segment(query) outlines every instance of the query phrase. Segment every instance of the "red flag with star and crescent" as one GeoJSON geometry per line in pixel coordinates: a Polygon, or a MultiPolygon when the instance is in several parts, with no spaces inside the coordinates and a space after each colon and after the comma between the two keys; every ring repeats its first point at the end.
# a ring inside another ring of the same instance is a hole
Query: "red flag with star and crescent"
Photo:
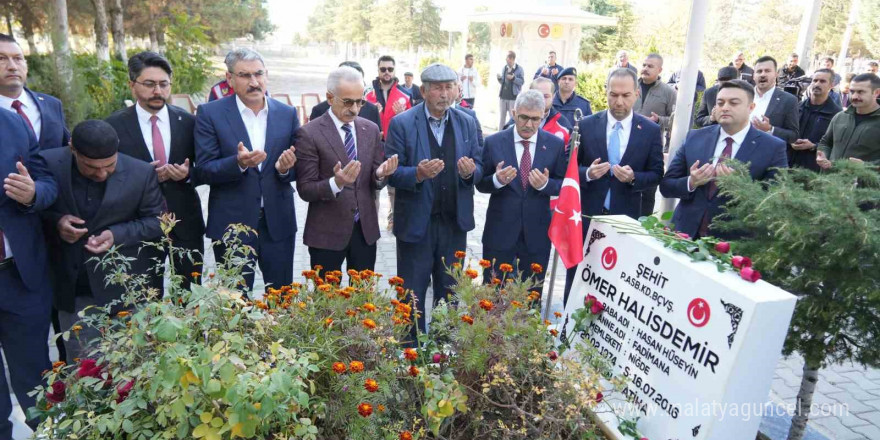
{"type": "Polygon", "coordinates": [[[583,259],[583,238],[580,194],[579,171],[577,160],[578,154],[577,145],[571,153],[568,166],[556,204],[553,208],[553,214],[548,234],[551,241],[559,253],[565,267],[569,269],[579,264],[583,259]]]}

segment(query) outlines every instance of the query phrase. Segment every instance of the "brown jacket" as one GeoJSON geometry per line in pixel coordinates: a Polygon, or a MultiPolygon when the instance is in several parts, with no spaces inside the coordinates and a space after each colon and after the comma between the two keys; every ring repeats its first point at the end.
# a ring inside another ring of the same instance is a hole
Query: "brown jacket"
{"type": "Polygon", "coordinates": [[[380,140],[379,128],[374,123],[360,116],[354,121],[357,157],[361,164],[360,174],[352,186],[346,186],[335,197],[329,181],[334,178],[334,166],[338,161],[343,168],[349,161],[342,139],[329,112],[299,128],[296,150],[297,161],[295,167],[297,178],[297,188],[301,198],[309,204],[303,239],[305,245],[322,249],[335,250],[344,250],[351,239],[355,210],[358,211],[363,234],[368,244],[376,243],[380,235],[375,200],[375,191],[383,186],[387,180],[380,182],[375,178],[376,170],[384,160],[384,152],[380,140]]]}

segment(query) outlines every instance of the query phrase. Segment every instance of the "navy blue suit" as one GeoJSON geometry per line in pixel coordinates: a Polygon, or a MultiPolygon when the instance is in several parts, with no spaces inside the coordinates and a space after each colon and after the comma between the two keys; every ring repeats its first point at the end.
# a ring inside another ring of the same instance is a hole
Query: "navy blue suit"
{"type": "MultiPolygon", "coordinates": [[[[708,185],[699,186],[692,192],[688,191],[688,179],[691,166],[699,159],[700,164],[711,163],[721,131],[720,124],[690,132],[670,163],[666,173],[660,184],[660,190],[663,197],[680,199],[673,216],[672,221],[676,230],[688,234],[693,237],[697,237],[704,216],[708,215],[710,220],[721,211],[726,198],[718,196],[708,200],[708,185]]],[[[748,162],[751,177],[756,180],[764,180],[772,178],[775,173],[774,168],[787,168],[786,143],[779,138],[751,127],[734,157],[741,162],[748,162]]]]}
{"type": "Polygon", "coordinates": [[[424,330],[425,295],[429,281],[433,278],[435,301],[449,294],[448,288],[454,282],[445,272],[443,258],[449,265],[453,261],[455,251],[466,250],[466,232],[474,229],[473,200],[475,183],[482,179],[482,157],[474,119],[455,108],[448,109],[447,132],[451,137],[444,135],[443,144],[455,151],[441,150],[456,162],[451,164],[446,161],[447,169],[444,174],[421,182],[417,181],[417,166],[421,160],[432,159],[432,146],[436,137],[429,131],[424,102],[396,116],[391,120],[385,146],[385,156],[398,155],[399,167],[389,178],[389,184],[395,188],[393,231],[397,240],[398,260],[398,273],[405,281],[404,288],[412,289],[418,298],[418,309],[422,315],[417,324],[424,330]],[[474,160],[476,168],[472,176],[465,180],[458,173],[456,163],[463,156],[474,160]],[[451,214],[433,215],[436,197],[454,204],[451,214]],[[454,183],[446,189],[454,194],[439,194],[437,188],[443,188],[438,183],[445,179],[454,183]]]}
{"type": "MultiPolygon", "coordinates": [[[[558,196],[565,174],[567,162],[563,140],[543,130],[538,131],[531,168],[541,171],[547,169],[550,175],[546,186],[540,192],[526,182],[527,187],[524,191],[519,174],[509,184],[496,189],[493,178],[498,164],[503,161],[503,167],[512,166],[519,170],[520,161],[516,157],[514,127],[486,137],[483,152],[483,165],[485,172],[477,187],[480,192],[491,194],[482,238],[483,258],[494,262],[496,273],[501,263],[513,264],[519,259],[519,269],[524,277],[531,275],[530,265],[534,262],[546,267],[551,248],[548,232],[552,216],[550,208],[550,196],[558,196]]],[[[487,269],[483,281],[491,281],[491,271],[487,269]]]]}
{"type": "Polygon", "coordinates": [[[61,101],[53,96],[41,93],[35,92],[25,87],[24,92],[29,94],[37,106],[41,115],[41,125],[39,143],[40,149],[43,150],[60,147],[64,147],[69,146],[70,134],[67,128],[61,101]]]}
{"type": "MultiPolygon", "coordinates": [[[[11,250],[15,265],[9,265],[0,270],[0,343],[10,374],[12,387],[21,406],[25,409],[34,405],[34,398],[27,396],[28,392],[41,383],[41,372],[50,366],[47,342],[52,293],[47,270],[48,263],[44,237],[38,212],[47,208],[56,200],[58,191],[56,182],[47,169],[46,162],[39,154],[39,146],[33,133],[20,116],[7,111],[0,111],[0,175],[3,179],[11,173],[18,173],[15,163],[21,160],[36,185],[34,204],[28,208],[6,196],[5,191],[0,191],[0,227],[11,250]]],[[[9,387],[3,376],[0,380],[0,438],[12,438],[12,425],[8,420],[12,409],[9,387]]]]}
{"type": "MultiPolygon", "coordinates": [[[[600,178],[588,182],[586,178],[587,170],[594,160],[599,158],[601,162],[608,162],[607,130],[608,118],[607,110],[583,118],[578,124],[581,140],[578,156],[581,196],[582,213],[590,216],[603,215],[606,195],[611,190],[610,203],[608,213],[612,215],[623,214],[635,219],[640,218],[643,191],[654,191],[663,176],[664,165],[660,125],[634,112],[625,152],[620,159],[619,166],[629,165],[635,174],[632,184],[619,181],[610,170],[600,178]]],[[[577,270],[575,266],[567,271],[564,301],[567,300],[577,270]]],[[[588,218],[583,223],[583,233],[585,238],[590,222],[588,218]]]]}
{"type": "MultiPolygon", "coordinates": [[[[295,109],[271,98],[266,98],[269,106],[265,146],[267,157],[261,169],[249,168],[242,172],[238,164],[238,143],[242,142],[248,150],[252,150],[251,141],[236,103],[236,95],[228,97],[199,106],[195,131],[195,152],[197,168],[201,169],[202,182],[210,185],[206,236],[215,241],[221,240],[227,227],[233,224],[242,224],[258,232],[257,238],[252,234],[242,238],[245,244],[252,245],[257,252],[257,259],[267,285],[279,286],[292,283],[294,241],[297,228],[294,207],[294,191],[291,183],[295,181],[295,171],[292,167],[285,176],[278,173],[274,165],[282,153],[295,144],[299,121],[295,109]]],[[[221,243],[215,243],[214,250],[217,261],[222,261],[225,248],[221,243]]],[[[253,287],[253,273],[244,275],[248,288],[253,287]]]]}

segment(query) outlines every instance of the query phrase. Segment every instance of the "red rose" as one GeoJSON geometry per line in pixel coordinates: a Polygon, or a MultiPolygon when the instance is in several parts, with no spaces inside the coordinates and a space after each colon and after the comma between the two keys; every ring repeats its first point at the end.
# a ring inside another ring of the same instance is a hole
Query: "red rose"
{"type": "Polygon", "coordinates": [[[715,250],[719,252],[720,253],[725,254],[729,252],[730,250],[730,243],[728,242],[720,242],[715,245],[715,250]]]}
{"type": "Polygon", "coordinates": [[[752,262],[749,257],[739,256],[734,256],[731,261],[733,266],[737,268],[746,267],[752,267],[752,262]]]}
{"type": "Polygon", "coordinates": [[[54,404],[61,403],[66,397],[66,385],[61,381],[56,381],[51,384],[52,392],[46,394],[45,396],[48,401],[54,404]]]}
{"type": "Polygon", "coordinates": [[[80,378],[86,377],[99,378],[101,373],[102,367],[96,364],[96,361],[93,359],[85,359],[80,362],[80,366],[77,372],[77,377],[80,378]]]}
{"type": "Polygon", "coordinates": [[[595,315],[599,314],[600,313],[604,310],[604,304],[598,301],[594,301],[590,309],[591,313],[595,315]]]}
{"type": "Polygon", "coordinates": [[[553,351],[552,351],[548,353],[548,356],[551,361],[554,361],[558,359],[558,355],[557,352],[553,351]]]}
{"type": "Polygon", "coordinates": [[[117,388],[118,396],[115,402],[120,403],[127,398],[135,383],[136,379],[132,379],[131,381],[121,384],[117,388]]]}
{"type": "Polygon", "coordinates": [[[602,392],[598,392],[596,397],[596,401],[597,403],[601,403],[604,397],[602,392]]]}
{"type": "Polygon", "coordinates": [[[688,234],[680,232],[675,234],[677,235],[677,236],[683,239],[689,240],[691,238],[688,234]]]}
{"type": "Polygon", "coordinates": [[[754,270],[752,267],[746,266],[741,268],[740,274],[742,279],[752,282],[758,281],[761,277],[760,271],[754,270]]]}
{"type": "Polygon", "coordinates": [[[591,307],[593,303],[595,303],[598,299],[594,296],[589,294],[584,298],[584,303],[585,307],[591,307]]]}

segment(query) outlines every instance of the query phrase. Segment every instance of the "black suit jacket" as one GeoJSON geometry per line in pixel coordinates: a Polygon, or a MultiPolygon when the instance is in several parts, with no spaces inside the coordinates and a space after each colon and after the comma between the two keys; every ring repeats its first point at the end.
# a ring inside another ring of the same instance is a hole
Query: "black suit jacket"
{"type": "MultiPolygon", "coordinates": [[[[162,193],[167,203],[168,210],[173,213],[179,221],[172,233],[172,238],[182,241],[202,241],[205,230],[205,226],[200,199],[195,187],[201,184],[201,170],[195,166],[195,156],[194,137],[195,117],[179,107],[168,105],[168,110],[171,130],[170,151],[168,162],[174,164],[183,164],[187,158],[190,164],[190,179],[180,182],[168,180],[159,184],[162,193]]],[[[119,138],[119,152],[148,163],[153,161],[143,137],[134,105],[111,114],[106,120],[116,131],[119,138]]]]}
{"type": "MultiPolygon", "coordinates": [[[[358,116],[366,119],[374,123],[381,128],[381,122],[378,108],[374,103],[366,102],[364,106],[361,107],[358,116]]],[[[325,100],[313,107],[308,121],[314,120],[318,118],[328,111],[330,107],[329,102],[325,100]]]]}
{"type": "Polygon", "coordinates": [[[773,94],[765,114],[773,128],[773,135],[783,140],[788,144],[794,143],[799,137],[799,110],[797,97],[787,92],[780,88],[775,88],[772,92],[773,94]]]}
{"type": "Polygon", "coordinates": [[[719,88],[717,84],[716,84],[704,91],[700,107],[695,117],[695,125],[698,127],[706,127],[717,123],[717,121],[711,121],[710,116],[716,102],[717,95],[719,88]]]}
{"type": "Polygon", "coordinates": [[[88,237],[109,230],[114,234],[114,245],[120,246],[120,252],[125,256],[133,258],[130,274],[143,274],[154,262],[137,256],[141,241],[156,240],[161,234],[160,224],[157,217],[161,214],[162,198],[154,168],[149,164],[119,153],[115,172],[108,177],[104,196],[96,215],[82,227],[90,231],[75,243],[70,244],[62,240],[57,229],[57,221],[66,214],[79,215],[72,187],[72,168],[74,159],[70,150],[64,147],[42,151],[50,172],[58,183],[59,193],[57,200],[45,211],[41,213],[49,251],[50,272],[55,296],[54,302],[57,309],[70,312],[74,311],[76,282],[80,268],[86,264],[91,290],[97,301],[104,303],[120,297],[124,290],[119,286],[105,284],[105,277],[110,271],[96,266],[95,262],[88,262],[94,255],[84,249],[88,237]]]}

